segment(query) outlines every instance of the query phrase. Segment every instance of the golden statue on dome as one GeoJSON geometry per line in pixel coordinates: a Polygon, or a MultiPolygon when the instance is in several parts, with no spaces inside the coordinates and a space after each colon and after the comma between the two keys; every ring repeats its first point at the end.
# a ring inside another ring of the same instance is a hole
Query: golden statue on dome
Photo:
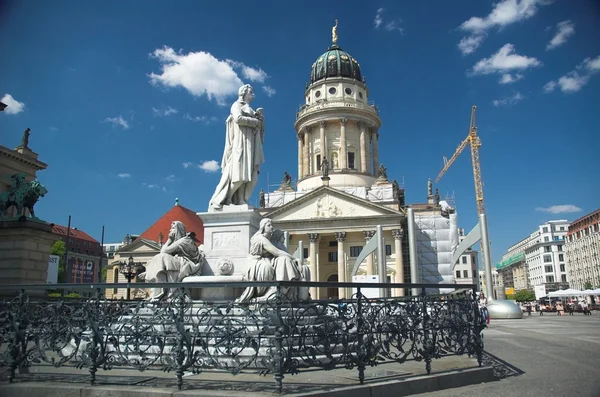
{"type": "Polygon", "coordinates": [[[337,33],[338,20],[336,18],[334,27],[332,29],[332,43],[333,45],[337,45],[338,36],[337,33]]]}

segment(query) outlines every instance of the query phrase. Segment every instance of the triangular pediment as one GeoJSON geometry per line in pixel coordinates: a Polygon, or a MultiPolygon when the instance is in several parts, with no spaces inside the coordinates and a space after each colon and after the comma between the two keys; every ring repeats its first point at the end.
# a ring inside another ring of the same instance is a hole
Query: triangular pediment
{"type": "Polygon", "coordinates": [[[136,254],[155,252],[153,253],[159,252],[160,248],[156,242],[142,238],[138,238],[129,244],[120,248],[117,252],[121,255],[126,254],[124,253],[131,254],[137,253],[136,254]]]}
{"type": "Polygon", "coordinates": [[[385,207],[341,191],[328,187],[321,187],[309,193],[280,207],[269,212],[266,216],[274,220],[279,221],[316,220],[323,219],[353,218],[385,216],[394,215],[400,215],[400,212],[385,207]]]}

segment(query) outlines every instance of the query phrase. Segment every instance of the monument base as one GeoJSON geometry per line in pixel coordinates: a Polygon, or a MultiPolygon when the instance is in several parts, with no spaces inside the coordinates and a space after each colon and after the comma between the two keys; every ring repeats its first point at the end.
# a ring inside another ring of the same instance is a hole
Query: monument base
{"type": "Polygon", "coordinates": [[[204,245],[203,249],[208,265],[203,267],[201,276],[210,276],[221,275],[220,265],[225,261],[229,260],[233,265],[233,270],[226,273],[241,276],[246,275],[251,236],[257,232],[262,218],[257,209],[244,205],[237,206],[229,205],[221,209],[197,214],[202,220],[204,225],[204,245]]]}
{"type": "MultiPolygon", "coordinates": [[[[188,291],[191,298],[195,300],[208,301],[233,301],[243,294],[244,288],[224,287],[220,288],[186,288],[188,291]]],[[[214,276],[188,276],[182,280],[183,283],[208,282],[220,283],[233,282],[239,282],[244,281],[244,276],[237,274],[236,275],[214,276]]]]}
{"type": "MultiPolygon", "coordinates": [[[[29,219],[21,220],[0,221],[0,274],[2,274],[2,284],[46,284],[49,257],[51,247],[58,238],[52,231],[52,227],[46,223],[29,219]]],[[[19,290],[1,289],[0,295],[17,295],[19,290]]],[[[38,296],[47,294],[44,290],[27,291],[28,295],[38,296]]]]}

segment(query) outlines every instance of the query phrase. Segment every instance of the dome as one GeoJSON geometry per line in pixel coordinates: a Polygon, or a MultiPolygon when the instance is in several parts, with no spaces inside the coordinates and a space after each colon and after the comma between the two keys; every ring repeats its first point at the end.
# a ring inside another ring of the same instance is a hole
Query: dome
{"type": "Polygon", "coordinates": [[[360,82],[364,82],[358,62],[349,54],[336,45],[332,45],[325,53],[320,56],[312,66],[310,81],[310,85],[325,78],[332,77],[343,77],[355,79],[360,82]]]}

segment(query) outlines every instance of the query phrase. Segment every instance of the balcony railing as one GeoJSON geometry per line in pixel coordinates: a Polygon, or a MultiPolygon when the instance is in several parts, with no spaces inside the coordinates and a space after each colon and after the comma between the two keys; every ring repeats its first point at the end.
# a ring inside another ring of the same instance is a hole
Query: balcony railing
{"type": "Polygon", "coordinates": [[[237,374],[243,372],[272,373],[275,380],[275,391],[282,393],[284,374],[293,374],[310,368],[325,370],[337,368],[355,369],[360,383],[365,380],[364,368],[386,362],[402,363],[409,359],[424,361],[427,372],[431,371],[432,360],[448,355],[475,355],[481,366],[483,347],[481,332],[484,327],[474,296],[474,291],[466,290],[446,296],[425,294],[426,288],[475,288],[475,285],[260,282],[235,283],[194,283],[146,284],[148,288],[169,287],[173,293],[169,298],[158,301],[111,301],[103,298],[104,289],[127,288],[129,284],[102,284],[82,286],[73,284],[0,286],[2,290],[15,289],[19,295],[0,299],[0,366],[8,370],[9,381],[14,381],[18,370],[35,365],[59,367],[71,367],[73,371],[88,369],[90,385],[96,384],[96,371],[122,368],[142,371],[156,369],[175,373],[179,390],[183,385],[184,373],[219,370],[237,374]],[[232,301],[194,301],[185,293],[188,288],[258,287],[274,287],[274,299],[261,302],[239,303],[232,301]],[[352,299],[293,301],[286,300],[284,292],[291,288],[313,286],[323,288],[355,288],[352,299]],[[417,296],[399,298],[369,299],[361,292],[366,288],[418,288],[422,293],[417,296]],[[40,292],[57,289],[95,291],[95,296],[88,298],[56,298],[39,297],[40,292]]]}
{"type": "Polygon", "coordinates": [[[332,101],[328,100],[324,100],[308,105],[302,105],[297,113],[297,119],[307,114],[315,111],[327,109],[332,108],[351,108],[363,110],[373,113],[374,115],[378,115],[379,111],[373,102],[367,104],[357,101],[342,101],[336,100],[332,101]]]}

